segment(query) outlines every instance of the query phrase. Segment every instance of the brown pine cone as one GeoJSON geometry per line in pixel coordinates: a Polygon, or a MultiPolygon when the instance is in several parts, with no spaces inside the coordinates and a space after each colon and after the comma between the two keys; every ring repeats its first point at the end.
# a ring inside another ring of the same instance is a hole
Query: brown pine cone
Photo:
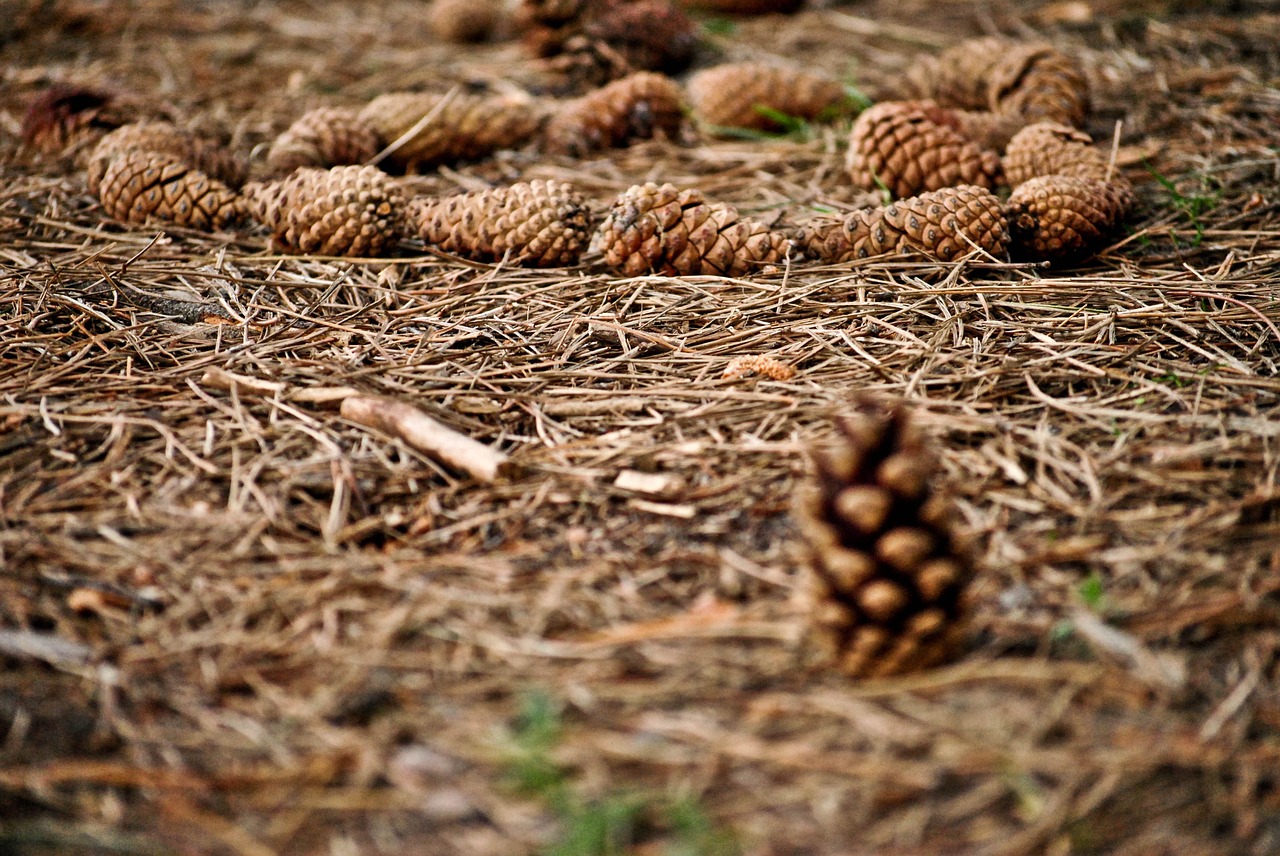
{"type": "Polygon", "coordinates": [[[859,411],[836,421],[837,438],[830,448],[813,456],[815,479],[797,498],[796,517],[804,539],[809,576],[810,635],[822,661],[855,678],[880,677],[926,669],[953,657],[961,646],[968,614],[967,591],[975,570],[967,545],[957,532],[949,499],[931,484],[936,470],[935,456],[901,404],[885,408],[863,400],[859,411]]]}
{"type": "Polygon", "coordinates": [[[110,130],[137,119],[140,112],[139,106],[114,93],[93,88],[67,84],[54,84],[33,98],[29,104],[23,118],[21,132],[23,144],[43,152],[55,153],[91,145],[110,130]]]}
{"type": "Polygon", "coordinates": [[[429,10],[429,20],[433,33],[443,41],[462,44],[483,42],[490,38],[498,27],[502,14],[501,5],[495,0],[433,0],[429,10]]]}
{"type": "Polygon", "coordinates": [[[638,72],[564,104],[548,123],[545,130],[545,147],[549,152],[579,157],[602,149],[627,146],[632,140],[663,136],[674,139],[680,133],[684,116],[681,89],[671,78],[653,72],[638,72]]]}
{"type": "Polygon", "coordinates": [[[122,149],[110,159],[96,183],[96,190],[105,212],[117,220],[134,223],[162,220],[201,230],[221,229],[239,221],[243,213],[242,198],[222,182],[191,166],[172,154],[141,149],[122,149]]]}
{"type": "Polygon", "coordinates": [[[339,165],[360,164],[374,157],[381,147],[377,132],[353,109],[321,107],[306,112],[289,126],[272,144],[267,155],[267,162],[272,172],[283,175],[299,167],[315,167],[326,168],[339,165]]]}
{"type": "Polygon", "coordinates": [[[856,186],[869,191],[883,186],[896,198],[907,197],[926,191],[964,184],[970,184],[992,189],[1000,182],[1000,159],[994,151],[981,149],[953,128],[931,120],[928,113],[937,107],[929,102],[883,102],[865,110],[855,122],[850,135],[846,166],[856,186]]]}
{"type": "Polygon", "coordinates": [[[282,180],[268,183],[253,183],[244,188],[250,212],[271,231],[277,244],[286,252],[332,256],[375,257],[398,243],[404,214],[405,202],[393,179],[375,167],[346,165],[327,169],[301,168],[282,180]]]}
{"type": "Polygon", "coordinates": [[[707,203],[697,190],[679,191],[669,184],[648,183],[631,187],[617,198],[596,233],[593,243],[603,251],[605,265],[624,276],[636,276],[651,272],[666,276],[701,275],[742,276],[763,265],[784,261],[790,246],[789,238],[757,222],[741,219],[733,206],[707,203]]]}
{"type": "Polygon", "coordinates": [[[697,44],[697,27],[685,12],[670,0],[607,0],[594,6],[595,12],[583,23],[583,32],[588,38],[606,43],[624,57],[634,69],[676,74],[687,68],[692,61],[697,44]]]}
{"type": "Polygon", "coordinates": [[[1023,46],[1012,50],[991,72],[988,81],[988,100],[992,111],[1013,113],[1024,117],[1025,122],[1051,121],[1079,127],[1083,123],[1090,109],[1089,83],[1079,62],[1047,44],[1023,46]]]}
{"type": "Polygon", "coordinates": [[[425,242],[436,245],[445,251],[480,261],[503,261],[535,267],[555,267],[575,264],[590,240],[590,216],[585,201],[570,185],[559,182],[535,180],[530,182],[443,198],[418,197],[410,201],[406,215],[407,231],[419,234],[425,242]]]}
{"type": "Polygon", "coordinates": [[[1094,179],[1059,175],[1032,177],[1014,189],[1007,203],[1006,212],[1012,248],[1017,257],[1054,262],[1077,261],[1093,254],[1107,243],[1128,213],[1130,198],[1127,187],[1094,179]]]}
{"type": "Polygon", "coordinates": [[[1089,95],[1087,79],[1077,60],[1044,43],[1021,43],[997,36],[964,41],[937,56],[920,60],[904,76],[903,94],[907,97],[933,100],[944,107],[1015,114],[1023,118],[1024,123],[1048,120],[1079,126],[1089,111],[1089,95]]]}
{"type": "Polygon", "coordinates": [[[985,188],[966,185],[941,189],[905,199],[880,208],[854,211],[842,221],[819,220],[803,231],[801,241],[810,254],[827,263],[841,263],[889,254],[919,256],[938,261],[955,261],[977,248],[997,258],[1004,257],[1008,243],[1004,216],[999,199],[985,188]]]}
{"type": "Polygon", "coordinates": [[[1096,148],[1088,134],[1058,123],[1038,122],[1023,129],[1013,137],[1008,146],[1003,161],[1006,178],[1011,186],[1015,187],[1033,177],[1058,174],[1105,181],[1110,179],[1107,158],[1096,148]]]}
{"type": "Polygon", "coordinates": [[[522,146],[536,134],[544,119],[541,107],[532,98],[512,96],[480,96],[455,91],[447,93],[390,93],[375,97],[359,114],[393,150],[386,159],[386,164],[406,172],[416,172],[436,164],[484,157],[498,150],[522,146]]]}
{"type": "Polygon", "coordinates": [[[778,113],[804,120],[831,118],[855,108],[841,83],[814,73],[770,66],[755,61],[720,65],[696,73],[688,80],[686,88],[691,106],[699,122],[712,128],[742,128],[774,131],[785,130],[769,113],[778,113]]]}
{"type": "Polygon", "coordinates": [[[238,187],[244,180],[245,166],[241,159],[220,145],[167,122],[157,121],[146,121],[123,125],[103,136],[89,154],[86,165],[87,181],[90,192],[98,194],[98,185],[110,163],[122,153],[133,152],[147,152],[172,157],[229,186],[238,187]]]}
{"type": "Polygon", "coordinates": [[[989,81],[996,67],[1002,63],[1015,44],[999,36],[965,40],[935,56],[926,56],[916,61],[902,77],[901,97],[932,100],[944,107],[978,111],[992,110],[989,81]]]}

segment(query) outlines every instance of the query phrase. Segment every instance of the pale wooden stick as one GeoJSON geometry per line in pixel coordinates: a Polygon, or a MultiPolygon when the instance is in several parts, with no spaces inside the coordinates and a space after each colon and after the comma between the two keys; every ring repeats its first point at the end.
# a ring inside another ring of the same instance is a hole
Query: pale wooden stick
{"type": "Polygon", "coordinates": [[[368,396],[351,396],[342,401],[340,413],[343,418],[404,440],[408,445],[484,482],[493,482],[511,467],[507,456],[444,425],[412,405],[390,399],[368,396]]]}

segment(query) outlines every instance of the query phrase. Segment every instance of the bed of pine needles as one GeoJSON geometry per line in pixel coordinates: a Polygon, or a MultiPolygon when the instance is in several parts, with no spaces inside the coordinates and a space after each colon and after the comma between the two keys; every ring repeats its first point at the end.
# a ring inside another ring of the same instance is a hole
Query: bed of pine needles
{"type": "MultiPolygon", "coordinates": [[[[407,241],[396,259],[359,261],[273,256],[262,233],[210,234],[109,223],[71,162],[21,151],[17,133],[26,98],[54,80],[108,84],[167,102],[184,122],[249,151],[315,104],[351,104],[441,78],[478,86],[537,83],[518,43],[463,48],[435,43],[419,3],[21,3],[0,50],[0,853],[45,854],[1004,854],[1265,854],[1280,850],[1280,223],[1280,19],[1244,4],[871,2],[809,10],[789,19],[706,20],[703,64],[719,58],[798,57],[877,96],[910,60],[965,35],[1043,36],[1085,58],[1095,87],[1094,138],[1111,139],[1140,199],[1126,234],[1097,259],[1067,271],[1012,264],[788,266],[742,279],[610,278],[591,259],[575,270],[531,271],[461,262],[407,241]],[[977,610],[964,656],[948,667],[864,684],[805,669],[791,496],[832,416],[858,390],[905,398],[920,414],[982,551],[977,610]],[[325,407],[329,388],[352,388],[413,403],[461,432],[509,453],[519,472],[485,486],[325,407]],[[721,377],[733,358],[767,354],[797,369],[791,380],[721,377]]],[[[569,180],[601,209],[627,185],[653,179],[696,187],[753,215],[794,221],[860,200],[842,177],[844,126],[803,128],[776,140],[648,142],[585,162],[514,152],[421,178],[434,193],[539,177],[569,180]]]]}

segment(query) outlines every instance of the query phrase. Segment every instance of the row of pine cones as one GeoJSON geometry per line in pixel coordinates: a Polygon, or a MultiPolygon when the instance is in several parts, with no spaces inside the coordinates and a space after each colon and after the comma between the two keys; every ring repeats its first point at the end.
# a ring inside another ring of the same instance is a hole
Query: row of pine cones
{"type": "MultiPolygon", "coordinates": [[[[80,137],[99,139],[85,157],[89,183],[110,216],[128,222],[162,219],[198,229],[224,229],[251,217],[269,228],[282,251],[328,255],[377,256],[392,250],[405,235],[472,259],[549,266],[574,265],[593,238],[585,200],[564,184],[533,182],[440,200],[406,199],[397,180],[372,163],[407,172],[460,159],[477,158],[540,136],[549,151],[580,155],[642,137],[680,135],[687,99],[704,127],[771,129],[783,114],[816,120],[855,109],[844,86],[815,74],[746,63],[719,66],[694,74],[684,89],[661,73],[639,72],[554,107],[526,95],[482,96],[466,92],[385,94],[360,109],[318,108],[303,115],[272,143],[265,160],[271,178],[245,184],[246,168],[228,151],[164,121],[129,122],[105,133],[130,106],[97,93],[53,90],[31,109],[26,136],[34,144],[73,146],[80,137]]],[[[915,67],[904,86],[915,100],[882,102],[862,112],[849,134],[848,173],[856,185],[900,198],[885,206],[818,218],[799,231],[744,219],[730,206],[706,201],[697,191],[652,184],[630,188],[614,202],[594,238],[609,267],[623,273],[740,275],[786,259],[793,247],[831,264],[887,255],[950,261],[974,252],[1056,262],[1083,258],[1107,243],[1125,217],[1133,194],[1078,126],[1088,111],[1088,86],[1077,64],[1051,47],[987,39],[961,45],[915,67]],[[1006,204],[992,192],[1005,183],[1013,189],[1006,204]]]]}

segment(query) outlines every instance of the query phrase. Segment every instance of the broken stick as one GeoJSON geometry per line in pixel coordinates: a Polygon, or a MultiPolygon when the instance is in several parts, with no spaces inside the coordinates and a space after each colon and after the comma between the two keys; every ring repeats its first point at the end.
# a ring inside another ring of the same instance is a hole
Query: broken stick
{"type": "Polygon", "coordinates": [[[463,471],[484,482],[492,482],[509,470],[510,464],[506,455],[489,447],[446,426],[412,405],[390,399],[368,396],[352,396],[342,400],[340,413],[343,418],[399,438],[415,449],[429,455],[454,468],[463,471]]]}

